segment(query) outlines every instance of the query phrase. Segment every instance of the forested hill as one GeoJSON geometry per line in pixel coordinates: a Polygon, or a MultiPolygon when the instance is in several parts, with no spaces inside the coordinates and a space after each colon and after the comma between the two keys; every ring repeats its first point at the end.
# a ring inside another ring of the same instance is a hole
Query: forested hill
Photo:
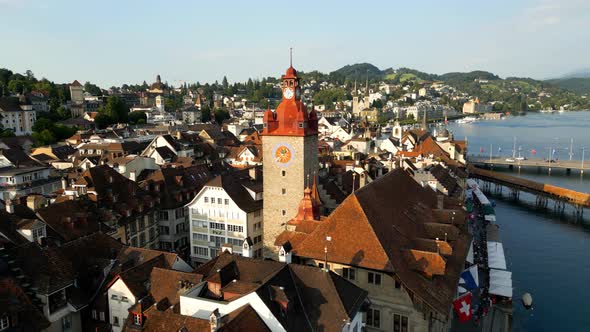
{"type": "Polygon", "coordinates": [[[363,63],[359,64],[348,65],[321,77],[333,83],[346,83],[350,84],[355,80],[361,84],[368,78],[371,83],[376,83],[382,81],[394,84],[408,84],[413,85],[425,82],[442,82],[460,91],[477,97],[484,102],[498,101],[511,103],[518,100],[523,100],[529,103],[537,102],[535,108],[557,108],[561,106],[569,105],[574,109],[583,109],[588,108],[589,100],[581,94],[590,93],[590,78],[576,79],[569,78],[545,81],[528,78],[512,77],[502,78],[495,74],[486,71],[452,72],[440,75],[427,73],[418,70],[407,68],[401,68],[397,69],[389,68],[382,70],[372,64],[363,63]]]}

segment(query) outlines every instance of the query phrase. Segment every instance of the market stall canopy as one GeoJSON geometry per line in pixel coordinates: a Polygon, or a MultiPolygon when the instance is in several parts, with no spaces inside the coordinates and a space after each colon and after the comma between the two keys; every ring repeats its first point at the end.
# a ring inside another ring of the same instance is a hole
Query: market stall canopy
{"type": "Polygon", "coordinates": [[[495,269],[501,269],[505,270],[507,267],[502,243],[498,242],[487,242],[488,260],[488,264],[490,268],[495,269]]]}

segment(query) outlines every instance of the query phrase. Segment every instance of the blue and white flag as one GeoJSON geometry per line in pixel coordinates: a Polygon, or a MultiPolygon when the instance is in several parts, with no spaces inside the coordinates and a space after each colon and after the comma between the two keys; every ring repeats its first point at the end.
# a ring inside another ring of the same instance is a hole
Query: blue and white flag
{"type": "Polygon", "coordinates": [[[478,274],[477,265],[474,265],[469,268],[463,271],[460,276],[460,285],[466,289],[467,291],[472,290],[478,287],[478,274]]]}

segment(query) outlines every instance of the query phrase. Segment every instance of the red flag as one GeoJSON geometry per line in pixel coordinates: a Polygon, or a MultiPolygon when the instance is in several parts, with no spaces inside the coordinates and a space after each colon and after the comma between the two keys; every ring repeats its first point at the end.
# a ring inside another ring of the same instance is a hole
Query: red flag
{"type": "Polygon", "coordinates": [[[532,149],[531,153],[534,155],[536,155],[536,150],[534,149],[532,149]]]}
{"type": "Polygon", "coordinates": [[[453,305],[455,310],[461,322],[465,322],[471,320],[472,316],[472,310],[471,306],[472,302],[472,295],[470,291],[468,293],[460,297],[453,301],[453,305]]]}
{"type": "Polygon", "coordinates": [[[485,151],[483,147],[480,147],[480,153],[483,153],[485,151]]]}

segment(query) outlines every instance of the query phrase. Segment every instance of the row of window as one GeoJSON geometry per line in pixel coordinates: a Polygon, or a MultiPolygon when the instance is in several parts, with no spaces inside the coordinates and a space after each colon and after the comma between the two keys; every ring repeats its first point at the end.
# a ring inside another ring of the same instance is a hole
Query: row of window
{"type": "MultiPolygon", "coordinates": [[[[367,280],[368,284],[381,285],[382,281],[382,275],[378,273],[372,272],[368,272],[367,276],[367,280]]],[[[356,273],[356,269],[352,268],[343,268],[342,271],[342,275],[343,277],[353,281],[356,280],[357,276],[356,273]]],[[[396,280],[395,284],[396,288],[400,288],[401,286],[397,280],[396,280]]],[[[320,265],[324,265],[321,262],[320,265]]]]}
{"type": "Polygon", "coordinates": [[[199,256],[208,257],[209,252],[209,248],[207,247],[193,246],[193,254],[199,256]]]}
{"type": "MultiPolygon", "coordinates": [[[[233,209],[228,210],[206,209],[193,208],[191,212],[191,213],[201,215],[206,215],[213,218],[217,217],[233,219],[238,219],[245,218],[246,214],[245,214],[240,211],[232,210],[233,209]]],[[[194,216],[193,219],[198,218],[198,216],[194,216]]]]}
{"type": "MultiPolygon", "coordinates": [[[[409,319],[407,316],[395,313],[393,315],[393,332],[409,332],[409,319]]],[[[369,308],[366,313],[365,320],[366,325],[377,328],[381,328],[381,310],[373,308],[369,308]]]]}
{"type": "Polygon", "coordinates": [[[208,203],[215,204],[217,201],[217,204],[222,205],[229,205],[229,199],[225,199],[212,197],[204,197],[204,203],[208,203]]]}
{"type": "Polygon", "coordinates": [[[243,239],[228,237],[227,238],[219,236],[213,236],[215,235],[208,236],[207,234],[193,233],[193,240],[198,241],[205,241],[209,240],[210,242],[214,242],[216,246],[220,247],[222,244],[227,243],[231,244],[234,246],[241,246],[244,240],[243,239]]]}

